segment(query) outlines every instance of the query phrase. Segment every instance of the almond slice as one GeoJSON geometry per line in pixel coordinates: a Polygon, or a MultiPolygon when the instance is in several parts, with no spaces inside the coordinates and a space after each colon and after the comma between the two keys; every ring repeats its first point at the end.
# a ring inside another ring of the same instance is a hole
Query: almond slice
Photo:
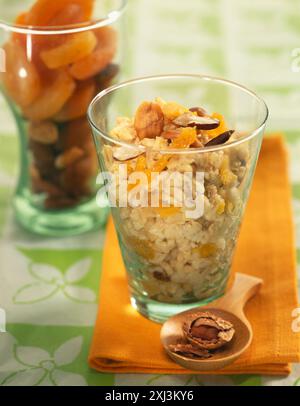
{"type": "Polygon", "coordinates": [[[138,156],[143,154],[145,152],[140,149],[127,147],[119,147],[115,149],[114,148],[113,156],[116,160],[121,161],[126,161],[130,159],[136,158],[138,156]]]}
{"type": "Polygon", "coordinates": [[[234,130],[230,130],[223,133],[212,139],[206,144],[205,143],[205,147],[209,146],[213,146],[223,144],[229,140],[231,136],[234,132],[234,130]]]}
{"type": "Polygon", "coordinates": [[[197,129],[202,130],[210,130],[219,127],[220,123],[220,121],[216,119],[211,118],[207,116],[196,116],[190,112],[189,113],[185,113],[180,116],[174,120],[173,119],[173,123],[181,127],[197,127],[197,129]]]}

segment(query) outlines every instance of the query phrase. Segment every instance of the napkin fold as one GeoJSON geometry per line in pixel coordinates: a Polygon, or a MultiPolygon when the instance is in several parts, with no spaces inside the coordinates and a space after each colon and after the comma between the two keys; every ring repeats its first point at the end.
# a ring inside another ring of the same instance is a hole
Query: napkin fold
{"type": "MultiPolygon", "coordinates": [[[[291,195],[288,177],[288,165],[287,154],[282,137],[278,135],[264,139],[247,210],[243,223],[232,270],[263,278],[264,285],[260,293],[250,301],[246,308],[246,315],[253,326],[254,336],[251,346],[237,361],[224,369],[214,372],[218,374],[245,374],[250,373],[272,375],[287,375],[290,371],[289,363],[300,362],[300,334],[292,331],[292,310],[298,307],[297,298],[296,266],[291,205],[291,195]]],[[[175,374],[200,373],[195,371],[188,371],[172,361],[164,351],[160,341],[160,325],[146,319],[133,309],[130,304],[125,271],[112,219],[109,221],[104,251],[99,309],[89,356],[89,365],[100,372],[129,373],[175,374]]]]}

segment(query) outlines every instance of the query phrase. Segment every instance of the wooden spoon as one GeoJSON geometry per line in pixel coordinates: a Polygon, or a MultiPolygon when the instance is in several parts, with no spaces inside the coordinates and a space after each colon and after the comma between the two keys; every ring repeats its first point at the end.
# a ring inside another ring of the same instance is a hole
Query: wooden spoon
{"type": "Polygon", "coordinates": [[[207,306],[199,307],[188,310],[173,316],[165,322],[161,330],[161,340],[164,347],[169,356],[177,363],[187,369],[203,371],[211,371],[223,368],[237,359],[250,345],[252,340],[253,334],[251,326],[244,313],[243,309],[248,300],[258,292],[263,283],[262,279],[239,273],[235,275],[235,281],[232,289],[221,298],[211,303],[207,306]],[[235,334],[231,342],[215,352],[211,358],[205,359],[193,359],[172,352],[168,349],[170,344],[176,344],[184,340],[182,328],[187,315],[198,312],[209,311],[233,324],[235,330],[235,334]]]}

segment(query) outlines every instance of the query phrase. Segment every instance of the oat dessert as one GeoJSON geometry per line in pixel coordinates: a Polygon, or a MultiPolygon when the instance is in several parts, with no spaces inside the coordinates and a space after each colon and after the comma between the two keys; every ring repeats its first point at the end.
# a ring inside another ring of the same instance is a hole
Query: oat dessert
{"type": "MultiPolygon", "coordinates": [[[[194,186],[197,182],[196,173],[202,173],[204,190],[202,197],[204,210],[201,215],[193,217],[188,216],[185,206],[178,207],[176,199],[180,190],[174,185],[171,189],[170,205],[166,207],[161,200],[157,207],[149,206],[130,205],[112,210],[117,224],[119,239],[133,294],[144,295],[151,300],[176,304],[191,303],[219,296],[223,293],[227,282],[233,253],[236,243],[238,231],[249,187],[249,180],[254,167],[250,160],[250,143],[243,143],[226,148],[227,145],[243,137],[243,135],[229,128],[223,115],[219,113],[209,113],[200,107],[183,106],[175,102],[168,102],[156,97],[154,101],[145,101],[138,107],[134,117],[119,117],[110,135],[120,142],[114,144],[110,143],[103,146],[104,167],[112,174],[118,174],[121,166],[126,165],[127,172],[124,176],[129,180],[131,173],[142,172],[146,175],[146,183],[152,183],[151,175],[155,172],[170,177],[174,172],[191,174],[194,186]]],[[[143,187],[140,180],[133,184],[128,182],[128,195],[135,186],[143,187]]]]}

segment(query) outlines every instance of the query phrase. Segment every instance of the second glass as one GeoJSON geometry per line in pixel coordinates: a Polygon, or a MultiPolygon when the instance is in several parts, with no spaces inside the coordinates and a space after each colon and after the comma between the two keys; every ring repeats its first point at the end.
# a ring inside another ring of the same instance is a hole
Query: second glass
{"type": "Polygon", "coordinates": [[[14,205],[17,220],[27,229],[41,235],[56,236],[74,235],[94,229],[105,223],[109,209],[99,209],[95,202],[96,184],[95,179],[98,171],[97,160],[90,129],[86,116],[88,105],[97,93],[113,84],[116,80],[120,69],[122,29],[120,18],[126,4],[126,0],[70,0],[58,1],[40,0],[14,1],[11,7],[6,1],[0,0],[0,44],[4,52],[6,62],[5,71],[0,77],[0,86],[15,118],[20,139],[21,170],[14,205]]]}

